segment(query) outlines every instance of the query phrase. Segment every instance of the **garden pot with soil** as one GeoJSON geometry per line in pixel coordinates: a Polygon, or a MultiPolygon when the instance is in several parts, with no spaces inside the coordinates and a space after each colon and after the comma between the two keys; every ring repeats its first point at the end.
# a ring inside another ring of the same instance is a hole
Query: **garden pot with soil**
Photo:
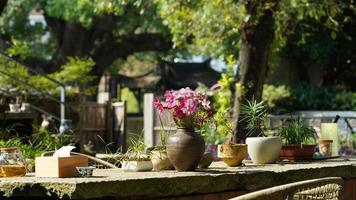
{"type": "Polygon", "coordinates": [[[283,159],[287,159],[291,161],[308,161],[313,159],[313,155],[315,150],[316,145],[283,145],[281,151],[280,158],[283,159]]]}
{"type": "Polygon", "coordinates": [[[240,166],[242,162],[247,156],[247,145],[245,144],[220,144],[222,145],[218,145],[218,157],[222,159],[227,165],[231,167],[236,166],[240,166]]]}

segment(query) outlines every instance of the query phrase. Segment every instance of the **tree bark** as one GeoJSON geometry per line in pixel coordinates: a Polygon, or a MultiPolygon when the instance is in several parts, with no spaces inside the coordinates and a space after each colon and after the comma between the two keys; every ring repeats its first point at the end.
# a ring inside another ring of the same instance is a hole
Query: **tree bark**
{"type": "Polygon", "coordinates": [[[266,0],[262,1],[253,0],[245,2],[246,11],[249,18],[244,21],[241,26],[241,45],[239,53],[239,66],[236,78],[241,85],[244,91],[235,91],[233,103],[233,116],[232,116],[234,128],[234,136],[230,138],[230,142],[242,142],[245,140],[247,131],[246,132],[244,122],[239,120],[240,108],[241,103],[246,99],[250,100],[255,99],[258,101],[261,100],[263,87],[268,70],[268,57],[270,50],[270,46],[273,40],[274,34],[274,19],[273,15],[277,8],[279,0],[266,0]]]}
{"type": "Polygon", "coordinates": [[[5,8],[7,4],[8,0],[1,0],[0,3],[0,17],[5,8]]]}

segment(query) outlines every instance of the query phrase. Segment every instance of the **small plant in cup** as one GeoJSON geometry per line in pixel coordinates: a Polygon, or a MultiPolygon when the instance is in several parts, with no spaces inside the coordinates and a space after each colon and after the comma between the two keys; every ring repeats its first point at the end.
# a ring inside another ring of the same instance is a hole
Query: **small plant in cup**
{"type": "Polygon", "coordinates": [[[145,152],[144,154],[145,148],[145,146],[144,141],[140,138],[136,139],[132,139],[131,141],[131,145],[128,149],[126,153],[122,154],[120,154],[120,158],[119,161],[120,161],[122,165],[122,169],[126,171],[151,171],[153,166],[152,167],[152,162],[149,156],[145,152]]]}

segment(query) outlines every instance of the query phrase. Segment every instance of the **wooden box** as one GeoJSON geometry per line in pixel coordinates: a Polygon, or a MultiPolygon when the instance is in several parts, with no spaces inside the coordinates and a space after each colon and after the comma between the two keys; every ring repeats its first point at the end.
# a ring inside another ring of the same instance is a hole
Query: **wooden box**
{"type": "Polygon", "coordinates": [[[69,177],[76,177],[77,175],[76,167],[79,166],[88,166],[88,158],[81,156],[58,157],[50,157],[45,156],[43,157],[36,157],[35,162],[35,176],[38,177],[56,177],[60,178],[69,177]]]}

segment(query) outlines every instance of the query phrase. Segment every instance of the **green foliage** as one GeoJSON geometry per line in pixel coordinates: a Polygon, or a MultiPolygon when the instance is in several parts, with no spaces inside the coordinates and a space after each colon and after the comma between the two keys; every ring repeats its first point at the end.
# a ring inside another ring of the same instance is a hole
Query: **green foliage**
{"type": "MultiPolygon", "coordinates": [[[[63,135],[52,135],[52,133],[46,130],[39,128],[35,128],[35,133],[29,137],[17,137],[19,136],[4,137],[0,138],[0,148],[7,147],[20,147],[21,151],[25,158],[29,158],[33,159],[37,156],[39,156],[43,153],[47,151],[52,151],[57,149],[65,145],[73,144],[73,138],[69,136],[63,135]]],[[[10,128],[6,130],[11,130],[10,128]]]]}
{"type": "Polygon", "coordinates": [[[231,54],[235,56],[238,49],[239,41],[239,25],[245,15],[244,7],[232,0],[227,0],[189,1],[161,0],[157,0],[160,14],[164,19],[173,36],[173,41],[176,46],[184,46],[190,48],[195,53],[201,53],[218,57],[225,57],[231,54]]]}
{"type": "MultiPolygon", "coordinates": [[[[228,66],[226,72],[222,73],[219,82],[218,80],[219,90],[212,92],[212,107],[214,111],[213,119],[208,123],[201,127],[202,133],[204,136],[206,143],[215,144],[220,144],[225,141],[228,134],[232,134],[233,130],[230,115],[230,111],[232,104],[232,95],[231,88],[234,87],[234,72],[233,67],[235,63],[232,56],[228,56],[226,60],[227,60],[228,66]]],[[[206,87],[205,90],[209,90],[206,87]]]]}
{"type": "MultiPolygon", "coordinates": [[[[65,21],[78,22],[84,27],[88,29],[92,27],[94,22],[100,18],[104,19],[106,16],[108,20],[100,20],[100,22],[105,23],[111,20],[115,20],[114,35],[119,36],[135,33],[165,31],[161,18],[157,17],[156,6],[152,1],[134,0],[118,0],[114,1],[110,0],[23,0],[16,0],[14,1],[8,1],[6,8],[0,19],[0,32],[11,35],[13,41],[22,41],[19,43],[15,44],[17,50],[11,52],[17,55],[22,54],[22,48],[26,45],[31,48],[25,48],[30,51],[29,55],[27,50],[23,56],[28,56],[48,60],[55,52],[55,46],[58,45],[58,38],[55,38],[62,33],[53,32],[48,36],[48,31],[57,31],[54,29],[50,29],[45,25],[41,23],[30,24],[28,17],[29,13],[35,11],[45,14],[45,18],[61,19],[65,21]],[[47,34],[46,39],[42,37],[47,34]]],[[[48,20],[47,25],[53,21],[48,20]]]]}
{"type": "Polygon", "coordinates": [[[243,103],[240,108],[241,109],[240,114],[241,118],[240,120],[245,122],[246,126],[246,130],[248,131],[247,135],[257,134],[258,135],[265,135],[264,132],[264,122],[267,116],[267,107],[264,101],[258,102],[254,99],[250,101],[248,100],[247,99],[246,103],[243,103]]]}
{"type": "Polygon", "coordinates": [[[290,92],[286,86],[284,85],[277,86],[265,84],[263,88],[263,91],[262,98],[267,104],[270,109],[274,109],[279,102],[284,100],[290,97],[290,92]]]}
{"type": "Polygon", "coordinates": [[[267,102],[270,109],[276,112],[288,112],[298,110],[356,110],[356,93],[339,89],[335,89],[327,86],[317,86],[309,85],[304,83],[298,85],[292,86],[279,85],[281,86],[266,85],[264,87],[263,96],[263,100],[267,102]]]}
{"type": "Polygon", "coordinates": [[[139,103],[132,91],[131,91],[127,88],[122,88],[120,91],[121,101],[126,101],[127,103],[127,112],[130,113],[139,113],[140,111],[139,107],[139,103]]]}
{"type": "Polygon", "coordinates": [[[302,119],[298,118],[294,119],[290,122],[288,122],[282,126],[278,133],[278,134],[283,140],[285,145],[286,144],[301,144],[299,145],[305,144],[311,140],[312,139],[314,139],[314,143],[316,136],[315,131],[307,126],[302,119]]]}
{"type": "Polygon", "coordinates": [[[131,144],[125,153],[119,153],[120,157],[119,161],[117,162],[124,161],[143,161],[150,160],[148,155],[146,154],[145,153],[145,147],[146,147],[142,137],[134,137],[132,138],[131,139],[131,144]]]}
{"type": "MultiPolygon", "coordinates": [[[[0,81],[3,90],[10,90],[11,88],[15,88],[20,91],[30,94],[36,94],[40,91],[45,92],[51,94],[59,94],[59,89],[58,85],[41,76],[32,74],[25,68],[19,64],[15,62],[6,60],[0,57],[0,70],[15,77],[19,80],[17,80],[5,75],[0,76],[0,81]]],[[[93,79],[93,76],[89,75],[90,70],[91,71],[95,64],[91,58],[75,58],[69,57],[67,62],[62,66],[60,71],[48,75],[48,76],[65,84],[66,85],[71,87],[66,88],[68,93],[75,93],[82,92],[86,94],[92,94],[95,88],[89,87],[85,87],[86,84],[93,79]]]]}
{"type": "MultiPolygon", "coordinates": [[[[239,49],[240,32],[242,24],[249,22],[254,25],[265,10],[272,8],[275,4],[271,2],[257,1],[209,0],[205,1],[200,0],[192,1],[160,0],[155,0],[158,2],[160,14],[167,22],[168,27],[173,35],[173,41],[176,46],[185,46],[201,53],[218,57],[232,54],[236,56],[239,49]],[[252,15],[248,15],[246,9],[247,3],[251,6],[256,6],[256,12],[252,15]]],[[[339,18],[340,14],[346,6],[355,9],[352,5],[352,1],[345,3],[335,0],[320,1],[310,0],[281,0],[274,15],[275,17],[275,35],[272,47],[273,54],[278,54],[287,42],[289,36],[295,32],[297,28],[311,21],[322,24],[325,29],[332,30],[332,39],[342,34],[340,28],[345,20],[345,18],[339,18]]],[[[310,31],[301,32],[304,38],[310,34],[310,31]]],[[[273,55],[269,58],[276,58],[273,55]]]]}

